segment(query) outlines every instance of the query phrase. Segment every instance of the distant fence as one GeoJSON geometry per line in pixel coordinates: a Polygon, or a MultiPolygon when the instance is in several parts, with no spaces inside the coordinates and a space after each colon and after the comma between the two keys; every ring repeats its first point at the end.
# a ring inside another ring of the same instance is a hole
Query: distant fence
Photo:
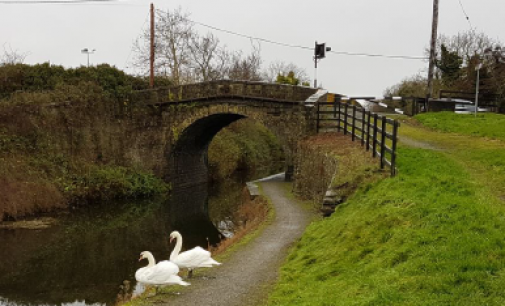
{"type": "Polygon", "coordinates": [[[396,160],[397,154],[398,130],[400,123],[396,120],[391,119],[366,110],[362,107],[346,104],[337,99],[333,102],[317,102],[317,132],[323,129],[330,130],[342,131],[345,135],[350,134],[352,141],[360,140],[361,144],[368,151],[372,150],[372,156],[380,158],[380,168],[384,169],[386,165],[390,167],[391,176],[397,175],[396,160]]]}

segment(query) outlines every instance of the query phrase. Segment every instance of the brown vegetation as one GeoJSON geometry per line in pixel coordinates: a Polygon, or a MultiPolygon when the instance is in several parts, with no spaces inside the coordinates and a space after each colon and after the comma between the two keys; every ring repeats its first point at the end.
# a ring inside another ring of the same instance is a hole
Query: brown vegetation
{"type": "Polygon", "coordinates": [[[239,208],[234,219],[239,220],[239,226],[235,229],[233,237],[224,240],[217,246],[209,248],[213,255],[217,255],[222,253],[229,247],[240,240],[249,233],[257,229],[262,222],[266,220],[270,209],[267,201],[264,197],[260,196],[251,199],[247,188],[244,188],[242,197],[243,197],[242,205],[239,208]]]}
{"type": "Polygon", "coordinates": [[[370,152],[368,152],[361,146],[359,141],[352,142],[351,137],[340,133],[326,133],[310,137],[299,143],[296,164],[297,170],[295,174],[294,190],[302,199],[311,200],[317,203],[321,203],[325,193],[330,188],[338,191],[339,195],[344,199],[350,195],[357,187],[361,182],[375,179],[377,172],[380,175],[378,159],[373,159],[370,152]]]}

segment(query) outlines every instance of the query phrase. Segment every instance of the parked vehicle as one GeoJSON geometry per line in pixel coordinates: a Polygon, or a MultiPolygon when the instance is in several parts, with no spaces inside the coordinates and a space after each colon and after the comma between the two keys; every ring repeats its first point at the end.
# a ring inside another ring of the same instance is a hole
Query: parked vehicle
{"type": "MultiPolygon", "coordinates": [[[[456,104],[455,107],[455,113],[460,114],[471,114],[475,113],[475,107],[474,105],[464,104],[456,104]]],[[[478,107],[477,111],[480,112],[490,112],[490,109],[485,107],[478,107]]]]}

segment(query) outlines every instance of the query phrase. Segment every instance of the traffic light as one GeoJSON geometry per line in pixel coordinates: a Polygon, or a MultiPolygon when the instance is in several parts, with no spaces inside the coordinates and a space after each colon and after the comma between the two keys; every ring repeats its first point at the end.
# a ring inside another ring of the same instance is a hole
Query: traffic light
{"type": "Polygon", "coordinates": [[[316,41],[315,48],[315,55],[316,59],[321,59],[325,57],[325,53],[326,49],[325,47],[325,43],[319,44],[318,45],[316,41]]]}

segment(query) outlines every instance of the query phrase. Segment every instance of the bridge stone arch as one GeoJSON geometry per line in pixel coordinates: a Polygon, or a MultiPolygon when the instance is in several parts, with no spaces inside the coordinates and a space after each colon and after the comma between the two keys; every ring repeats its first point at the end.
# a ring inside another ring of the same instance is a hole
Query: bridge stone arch
{"type": "Polygon", "coordinates": [[[259,122],[269,129],[280,141],[284,150],[285,156],[287,176],[293,171],[293,163],[298,140],[310,134],[315,133],[315,115],[314,108],[305,106],[304,101],[316,91],[311,88],[305,87],[254,82],[216,81],[141,92],[143,101],[154,108],[161,116],[169,140],[165,149],[166,167],[163,174],[167,180],[171,182],[174,188],[189,187],[207,182],[208,177],[207,156],[207,149],[214,136],[223,128],[236,121],[246,117],[259,122]]]}
{"type": "Polygon", "coordinates": [[[252,99],[244,100],[221,98],[202,103],[177,111],[172,121],[172,130],[173,134],[172,147],[168,154],[169,158],[168,165],[168,177],[175,187],[183,187],[200,184],[206,182],[208,177],[207,150],[213,138],[221,129],[238,120],[248,118],[259,122],[269,129],[278,139],[283,147],[286,163],[285,167],[287,172],[292,172],[293,160],[296,153],[296,145],[299,139],[310,133],[313,129],[313,124],[310,112],[305,112],[303,107],[299,105],[279,106],[272,107],[272,103],[252,99]]]}

